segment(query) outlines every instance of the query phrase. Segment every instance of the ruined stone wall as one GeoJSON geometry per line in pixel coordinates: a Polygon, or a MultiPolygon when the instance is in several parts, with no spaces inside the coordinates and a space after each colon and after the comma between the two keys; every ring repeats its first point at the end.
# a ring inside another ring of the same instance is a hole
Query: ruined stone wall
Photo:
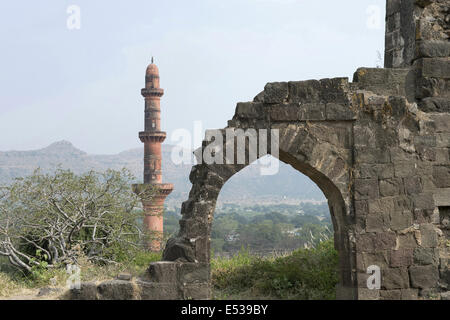
{"type": "MultiPolygon", "coordinates": [[[[361,68],[356,71],[352,82],[345,78],[268,83],[252,102],[237,103],[235,114],[225,129],[277,129],[279,133],[279,159],[311,178],[327,196],[335,234],[335,246],[339,253],[339,285],[336,293],[339,299],[412,299],[449,298],[450,273],[449,269],[450,243],[450,67],[448,0],[387,0],[386,68],[361,68]],[[381,269],[381,289],[372,290],[367,287],[368,267],[376,265],[381,269]]],[[[216,201],[221,189],[228,179],[248,165],[249,161],[244,164],[199,164],[193,167],[190,176],[192,187],[189,197],[182,205],[179,234],[167,242],[162,261],[151,265],[145,278],[134,283],[140,288],[134,297],[157,299],[206,299],[211,297],[210,282],[210,234],[216,201]]],[[[198,154],[206,150],[212,140],[206,138],[198,154]]]]}
{"type": "Polygon", "coordinates": [[[450,112],[449,96],[450,92],[449,68],[450,44],[450,3],[446,0],[387,0],[386,16],[385,63],[385,68],[402,68],[411,67],[414,72],[415,82],[414,98],[418,101],[419,108],[424,111],[437,112],[450,112]]]}

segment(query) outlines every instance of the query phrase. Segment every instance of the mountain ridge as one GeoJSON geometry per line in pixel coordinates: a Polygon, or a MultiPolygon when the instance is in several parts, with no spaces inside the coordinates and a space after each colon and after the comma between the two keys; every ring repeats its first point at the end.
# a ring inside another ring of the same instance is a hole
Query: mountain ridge
{"type": "MultiPolygon", "coordinates": [[[[89,154],[77,148],[70,141],[62,140],[40,149],[25,151],[0,151],[0,183],[5,184],[10,183],[14,178],[26,176],[32,174],[35,169],[39,167],[45,172],[50,172],[57,166],[71,170],[78,174],[91,170],[103,171],[109,168],[118,170],[124,167],[129,169],[136,178],[137,183],[142,182],[143,162],[143,148],[136,148],[125,150],[119,153],[110,155],[94,154],[89,154]]],[[[260,176],[258,164],[253,164],[234,175],[224,186],[219,196],[218,203],[232,203],[250,204],[273,203],[296,203],[306,200],[323,201],[324,197],[319,188],[308,178],[280,161],[280,170],[275,176],[260,176]]],[[[162,144],[163,170],[163,181],[173,183],[175,188],[167,199],[167,204],[174,207],[180,207],[182,202],[187,200],[191,185],[189,175],[192,165],[183,164],[175,165],[171,160],[171,155],[174,145],[162,144]]]]}

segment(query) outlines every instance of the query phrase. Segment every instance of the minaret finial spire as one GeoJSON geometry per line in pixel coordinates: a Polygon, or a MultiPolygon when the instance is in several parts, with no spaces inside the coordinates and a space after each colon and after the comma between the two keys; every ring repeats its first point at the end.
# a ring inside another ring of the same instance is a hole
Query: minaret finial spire
{"type": "Polygon", "coordinates": [[[154,57],[152,56],[151,61],[152,65],[154,62],[154,57]]]}

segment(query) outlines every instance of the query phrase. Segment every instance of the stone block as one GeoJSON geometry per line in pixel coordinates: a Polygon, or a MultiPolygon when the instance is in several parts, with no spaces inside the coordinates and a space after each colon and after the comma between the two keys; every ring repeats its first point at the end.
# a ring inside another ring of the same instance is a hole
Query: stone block
{"type": "Polygon", "coordinates": [[[135,281],[138,289],[139,298],[142,300],[177,300],[182,299],[183,296],[181,290],[178,289],[177,283],[158,283],[150,282],[143,280],[139,279],[135,281]]]}
{"type": "Polygon", "coordinates": [[[289,103],[299,103],[322,102],[320,98],[320,94],[321,86],[319,80],[310,80],[306,81],[289,82],[288,87],[289,85],[289,103]]]}
{"type": "Polygon", "coordinates": [[[409,273],[411,281],[411,286],[414,288],[426,289],[427,288],[432,288],[436,286],[439,278],[438,267],[431,265],[428,266],[411,266],[409,269],[409,273]]]}
{"type": "Polygon", "coordinates": [[[300,108],[299,105],[289,104],[282,104],[278,105],[275,105],[270,107],[270,119],[274,121],[298,121],[299,119],[300,108]]]}
{"type": "Polygon", "coordinates": [[[397,250],[391,250],[390,253],[390,266],[394,268],[401,267],[407,267],[413,264],[413,249],[399,249],[397,250]]]}
{"type": "Polygon", "coordinates": [[[208,263],[178,263],[178,276],[177,281],[182,284],[199,283],[206,283],[210,281],[210,268],[208,263]]]}
{"type": "Polygon", "coordinates": [[[130,281],[132,280],[132,275],[128,273],[121,273],[117,276],[117,280],[130,281]]]}
{"type": "Polygon", "coordinates": [[[434,57],[446,57],[450,56],[450,41],[431,40],[426,41],[421,41],[416,43],[416,53],[417,57],[433,58],[434,57]]]}
{"type": "Polygon", "coordinates": [[[176,282],[177,278],[177,263],[169,261],[160,261],[158,262],[151,263],[147,271],[150,280],[154,282],[163,283],[169,283],[176,282]]]}
{"type": "Polygon", "coordinates": [[[417,69],[418,67],[421,71],[421,77],[444,78],[450,78],[450,57],[446,57],[444,58],[423,58],[416,60],[415,64],[417,69]]]}
{"type": "Polygon", "coordinates": [[[373,290],[366,288],[358,288],[358,300],[379,300],[380,296],[380,290],[373,289],[373,290]]]}
{"type": "Polygon", "coordinates": [[[381,233],[368,233],[356,235],[356,245],[357,251],[364,252],[370,252],[386,250],[390,250],[394,248],[396,244],[396,236],[394,232],[383,232],[381,233]]]}
{"type": "Polygon", "coordinates": [[[240,118],[264,119],[263,104],[261,103],[247,102],[243,103],[242,102],[237,104],[235,114],[237,116],[240,118]]]}
{"type": "Polygon", "coordinates": [[[387,231],[389,227],[389,216],[388,214],[380,213],[372,213],[367,215],[366,221],[365,223],[367,232],[380,232],[387,231]]]}
{"type": "Polygon", "coordinates": [[[435,113],[437,114],[430,114],[429,117],[431,121],[430,122],[430,126],[431,124],[433,130],[433,134],[436,133],[450,133],[450,114],[441,114],[435,113]]]}
{"type": "Polygon", "coordinates": [[[449,188],[450,186],[450,165],[448,166],[434,166],[433,169],[433,180],[436,187],[441,188],[449,188]]]}
{"type": "Polygon", "coordinates": [[[326,119],[332,121],[352,120],[356,119],[356,114],[352,111],[348,105],[339,104],[333,103],[327,103],[326,106],[326,119]]]}
{"type": "Polygon", "coordinates": [[[384,250],[380,250],[376,252],[367,252],[357,253],[357,259],[358,271],[359,271],[363,273],[367,273],[367,268],[370,266],[375,265],[383,269],[388,267],[389,265],[388,253],[384,250]]]}
{"type": "Polygon", "coordinates": [[[381,284],[382,288],[390,290],[391,289],[400,289],[409,288],[409,277],[408,272],[406,268],[390,268],[382,270],[382,279],[381,284]]]}
{"type": "Polygon", "coordinates": [[[411,195],[418,194],[423,192],[423,187],[421,178],[418,176],[413,176],[411,177],[405,177],[403,180],[405,191],[406,194],[411,195]]]}
{"type": "Polygon", "coordinates": [[[427,97],[423,99],[419,102],[419,109],[425,112],[433,112],[446,113],[450,112],[450,98],[446,97],[436,97],[434,93],[429,93],[431,94],[426,94],[427,97]],[[432,97],[429,96],[432,95],[432,97]]]}
{"type": "Polygon", "coordinates": [[[421,77],[416,79],[415,86],[415,97],[418,99],[434,98],[430,101],[426,100],[418,105],[425,110],[428,106],[429,107],[436,110],[440,112],[447,108],[448,104],[448,100],[450,97],[450,79],[442,78],[425,77],[421,77]],[[434,107],[430,105],[430,102],[437,105],[434,107]]]}
{"type": "MultiPolygon", "coordinates": [[[[395,210],[394,198],[380,198],[382,199],[370,200],[368,202],[368,209],[370,214],[378,214],[382,213],[387,214],[387,218],[388,218],[390,213],[395,210]]],[[[388,222],[388,220],[385,221],[388,222]]]]}
{"type": "Polygon", "coordinates": [[[197,284],[190,284],[183,286],[183,299],[188,300],[206,300],[211,299],[211,290],[210,286],[206,283],[201,284],[201,283],[197,284]]]}
{"type": "Polygon", "coordinates": [[[394,210],[395,212],[412,211],[413,207],[413,201],[412,197],[408,196],[401,195],[399,196],[393,197],[392,200],[394,204],[394,210]]]}
{"type": "Polygon", "coordinates": [[[414,262],[419,265],[438,265],[439,261],[439,250],[436,248],[418,248],[414,249],[414,262]]]}
{"type": "Polygon", "coordinates": [[[395,162],[394,165],[395,177],[403,178],[406,177],[414,176],[418,174],[418,170],[416,164],[411,162],[395,162]]]}
{"type": "Polygon", "coordinates": [[[408,289],[401,289],[401,300],[417,300],[418,298],[418,289],[414,289],[410,288],[408,289]]]}
{"type": "Polygon", "coordinates": [[[396,231],[408,228],[413,225],[413,213],[410,211],[405,210],[407,211],[394,211],[390,213],[390,226],[392,230],[396,230],[396,231]]]}
{"type": "Polygon", "coordinates": [[[355,179],[355,184],[354,188],[355,192],[355,199],[357,200],[374,199],[378,198],[379,194],[378,185],[378,181],[374,179],[355,179]]]}
{"type": "Polygon", "coordinates": [[[401,290],[397,289],[399,290],[380,290],[380,298],[383,300],[401,300],[401,290]]]}
{"type": "Polygon", "coordinates": [[[388,150],[378,149],[380,148],[360,147],[355,147],[355,159],[358,163],[365,164],[385,164],[390,163],[390,154],[388,150]]]}
{"type": "Polygon", "coordinates": [[[420,243],[421,247],[428,248],[434,248],[438,246],[438,237],[437,233],[433,224],[424,224],[420,225],[420,235],[421,239],[420,243]]]}
{"type": "Polygon", "coordinates": [[[320,82],[321,87],[320,94],[321,101],[329,103],[336,103],[345,105],[349,105],[349,100],[348,96],[349,88],[349,82],[348,78],[327,78],[325,79],[321,79],[320,82]]]}
{"type": "Polygon", "coordinates": [[[380,195],[383,197],[385,197],[397,195],[404,193],[403,186],[403,182],[401,178],[391,178],[389,179],[384,179],[379,181],[380,195]]]}
{"type": "Polygon", "coordinates": [[[377,179],[383,179],[392,178],[394,175],[394,166],[391,164],[361,164],[358,169],[355,170],[355,178],[368,179],[372,178],[377,179]]]}
{"type": "Polygon", "coordinates": [[[422,194],[418,194],[414,195],[414,208],[419,209],[428,209],[432,210],[435,208],[435,204],[434,200],[433,193],[420,193],[422,194]]]}
{"type": "Polygon", "coordinates": [[[360,68],[355,72],[353,82],[356,82],[359,89],[370,91],[376,94],[385,96],[388,95],[399,95],[406,96],[406,82],[408,74],[411,70],[407,69],[395,69],[373,68],[360,68]]]}
{"type": "Polygon", "coordinates": [[[327,106],[323,103],[305,103],[300,105],[300,110],[298,116],[298,120],[305,121],[307,120],[316,121],[326,120],[325,106],[327,106]]]}
{"type": "Polygon", "coordinates": [[[413,249],[417,247],[418,245],[415,235],[416,234],[409,232],[411,233],[402,234],[398,235],[397,242],[398,246],[397,247],[401,249],[413,249]]]}
{"type": "Polygon", "coordinates": [[[82,282],[79,289],[70,289],[67,298],[70,300],[98,300],[98,297],[97,284],[92,282],[82,282]]]}
{"type": "Polygon", "coordinates": [[[264,89],[264,103],[268,104],[279,103],[285,103],[288,97],[288,83],[286,82],[274,82],[272,83],[267,83],[264,89]]]}
{"type": "Polygon", "coordinates": [[[129,281],[115,280],[106,281],[99,284],[98,286],[99,300],[129,300],[136,299],[137,297],[133,283],[129,281]]]}
{"type": "Polygon", "coordinates": [[[387,4],[386,11],[386,15],[389,16],[393,15],[400,12],[401,6],[401,1],[403,0],[389,0],[385,3],[387,4]]]}

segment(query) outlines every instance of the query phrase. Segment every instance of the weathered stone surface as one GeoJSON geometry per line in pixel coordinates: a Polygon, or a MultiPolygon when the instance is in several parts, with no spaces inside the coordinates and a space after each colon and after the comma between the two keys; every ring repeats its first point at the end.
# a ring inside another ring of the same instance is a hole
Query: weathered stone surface
{"type": "Polygon", "coordinates": [[[298,120],[307,121],[305,120],[316,121],[325,120],[326,118],[325,104],[323,103],[305,103],[300,105],[300,110],[298,116],[298,120]]]}
{"type": "Polygon", "coordinates": [[[161,261],[159,262],[155,262],[150,264],[149,268],[147,273],[151,281],[162,283],[172,283],[177,281],[177,263],[168,261],[161,261]]]}
{"type": "Polygon", "coordinates": [[[418,289],[401,289],[401,300],[417,300],[418,298],[418,289]]]}
{"type": "Polygon", "coordinates": [[[263,105],[262,103],[256,103],[248,102],[246,103],[238,103],[236,109],[235,113],[237,117],[241,118],[245,118],[262,119],[264,115],[262,111],[263,105]]]}
{"type": "Polygon", "coordinates": [[[444,58],[424,58],[416,60],[417,67],[421,69],[421,76],[425,77],[444,78],[450,78],[450,60],[449,56],[444,58]]]}
{"type": "Polygon", "coordinates": [[[351,120],[355,119],[356,115],[347,105],[332,103],[327,103],[326,108],[326,119],[329,120],[336,120],[334,121],[341,120],[351,120]]]}
{"type": "Polygon", "coordinates": [[[67,299],[72,300],[98,300],[99,296],[98,298],[97,284],[92,282],[82,282],[79,289],[74,288],[74,289],[69,290],[68,294],[67,299]]]}
{"type": "Polygon", "coordinates": [[[398,267],[407,267],[413,264],[413,249],[400,249],[398,250],[391,250],[390,253],[390,266],[395,268],[398,267]]]}
{"type": "Polygon", "coordinates": [[[265,86],[264,91],[264,102],[268,104],[277,103],[285,103],[288,97],[288,83],[286,82],[275,82],[273,83],[269,83],[265,86]]]}
{"type": "Polygon", "coordinates": [[[163,253],[163,260],[168,261],[176,261],[195,262],[196,258],[195,259],[195,254],[191,243],[185,239],[170,238],[167,243],[163,253]]]}
{"type": "Polygon", "coordinates": [[[203,283],[203,284],[199,283],[201,284],[190,284],[183,286],[183,299],[192,300],[203,300],[210,299],[211,297],[211,289],[207,283],[203,283]]]}
{"type": "Polygon", "coordinates": [[[395,233],[391,232],[384,232],[382,233],[369,233],[358,235],[356,237],[356,246],[358,251],[365,252],[372,252],[380,250],[389,250],[394,248],[396,244],[396,237],[395,233]]]}
{"type": "Polygon", "coordinates": [[[419,288],[421,289],[432,288],[436,286],[439,276],[438,270],[436,266],[428,265],[430,266],[411,266],[409,269],[409,273],[411,281],[412,288],[419,288]]]}
{"type": "Polygon", "coordinates": [[[391,211],[390,216],[390,226],[392,230],[400,230],[408,228],[413,224],[413,213],[410,211],[391,211]]]}
{"type": "Polygon", "coordinates": [[[414,249],[414,261],[416,264],[423,265],[431,265],[429,264],[437,265],[439,261],[439,253],[438,249],[434,248],[418,248],[414,249]]]}
{"type": "Polygon", "coordinates": [[[384,179],[379,181],[380,195],[383,197],[398,195],[403,193],[404,192],[403,187],[403,183],[402,179],[398,178],[393,178],[389,179],[384,179]]]}
{"type": "Polygon", "coordinates": [[[421,57],[425,57],[429,58],[436,57],[446,57],[450,56],[450,42],[446,41],[434,40],[430,40],[428,41],[422,41],[418,43],[416,56],[421,57]]]}
{"type": "Polygon", "coordinates": [[[136,298],[135,289],[132,282],[119,280],[113,280],[104,282],[98,285],[98,292],[100,300],[131,300],[136,298]]]}
{"type": "Polygon", "coordinates": [[[435,229],[434,225],[430,224],[424,224],[420,225],[420,231],[421,239],[420,243],[422,247],[427,248],[433,248],[437,247],[438,243],[438,236],[435,229]]]}
{"type": "Polygon", "coordinates": [[[117,280],[130,281],[132,280],[132,275],[128,273],[121,273],[117,276],[117,280]]]}
{"type": "Polygon", "coordinates": [[[371,68],[360,68],[355,72],[353,81],[356,82],[359,88],[364,90],[371,91],[376,94],[385,95],[406,95],[405,85],[407,76],[410,71],[409,69],[393,69],[371,68]]]}
{"type": "Polygon", "coordinates": [[[419,106],[422,111],[427,112],[443,112],[447,113],[450,112],[450,98],[442,97],[426,97],[419,102],[419,106]]]}
{"type": "MultiPolygon", "coordinates": [[[[394,289],[409,288],[409,277],[408,272],[406,268],[390,268],[382,270],[382,279],[381,284],[382,288],[388,289],[394,289]]],[[[399,295],[398,300],[400,297],[399,295]]]]}
{"type": "Polygon", "coordinates": [[[144,280],[138,279],[136,281],[137,291],[141,300],[172,300],[183,299],[182,293],[178,286],[177,282],[171,283],[161,283],[149,282],[144,280]]]}
{"type": "Polygon", "coordinates": [[[374,199],[378,198],[379,194],[378,185],[377,181],[373,179],[355,179],[355,198],[358,200],[370,199],[374,199]]]}
{"type": "Polygon", "coordinates": [[[380,296],[382,300],[401,300],[401,290],[380,290],[380,296]]]}
{"type": "Polygon", "coordinates": [[[177,281],[184,284],[201,283],[208,283],[210,280],[210,268],[209,264],[205,263],[179,263],[178,266],[178,277],[177,281]]]}

